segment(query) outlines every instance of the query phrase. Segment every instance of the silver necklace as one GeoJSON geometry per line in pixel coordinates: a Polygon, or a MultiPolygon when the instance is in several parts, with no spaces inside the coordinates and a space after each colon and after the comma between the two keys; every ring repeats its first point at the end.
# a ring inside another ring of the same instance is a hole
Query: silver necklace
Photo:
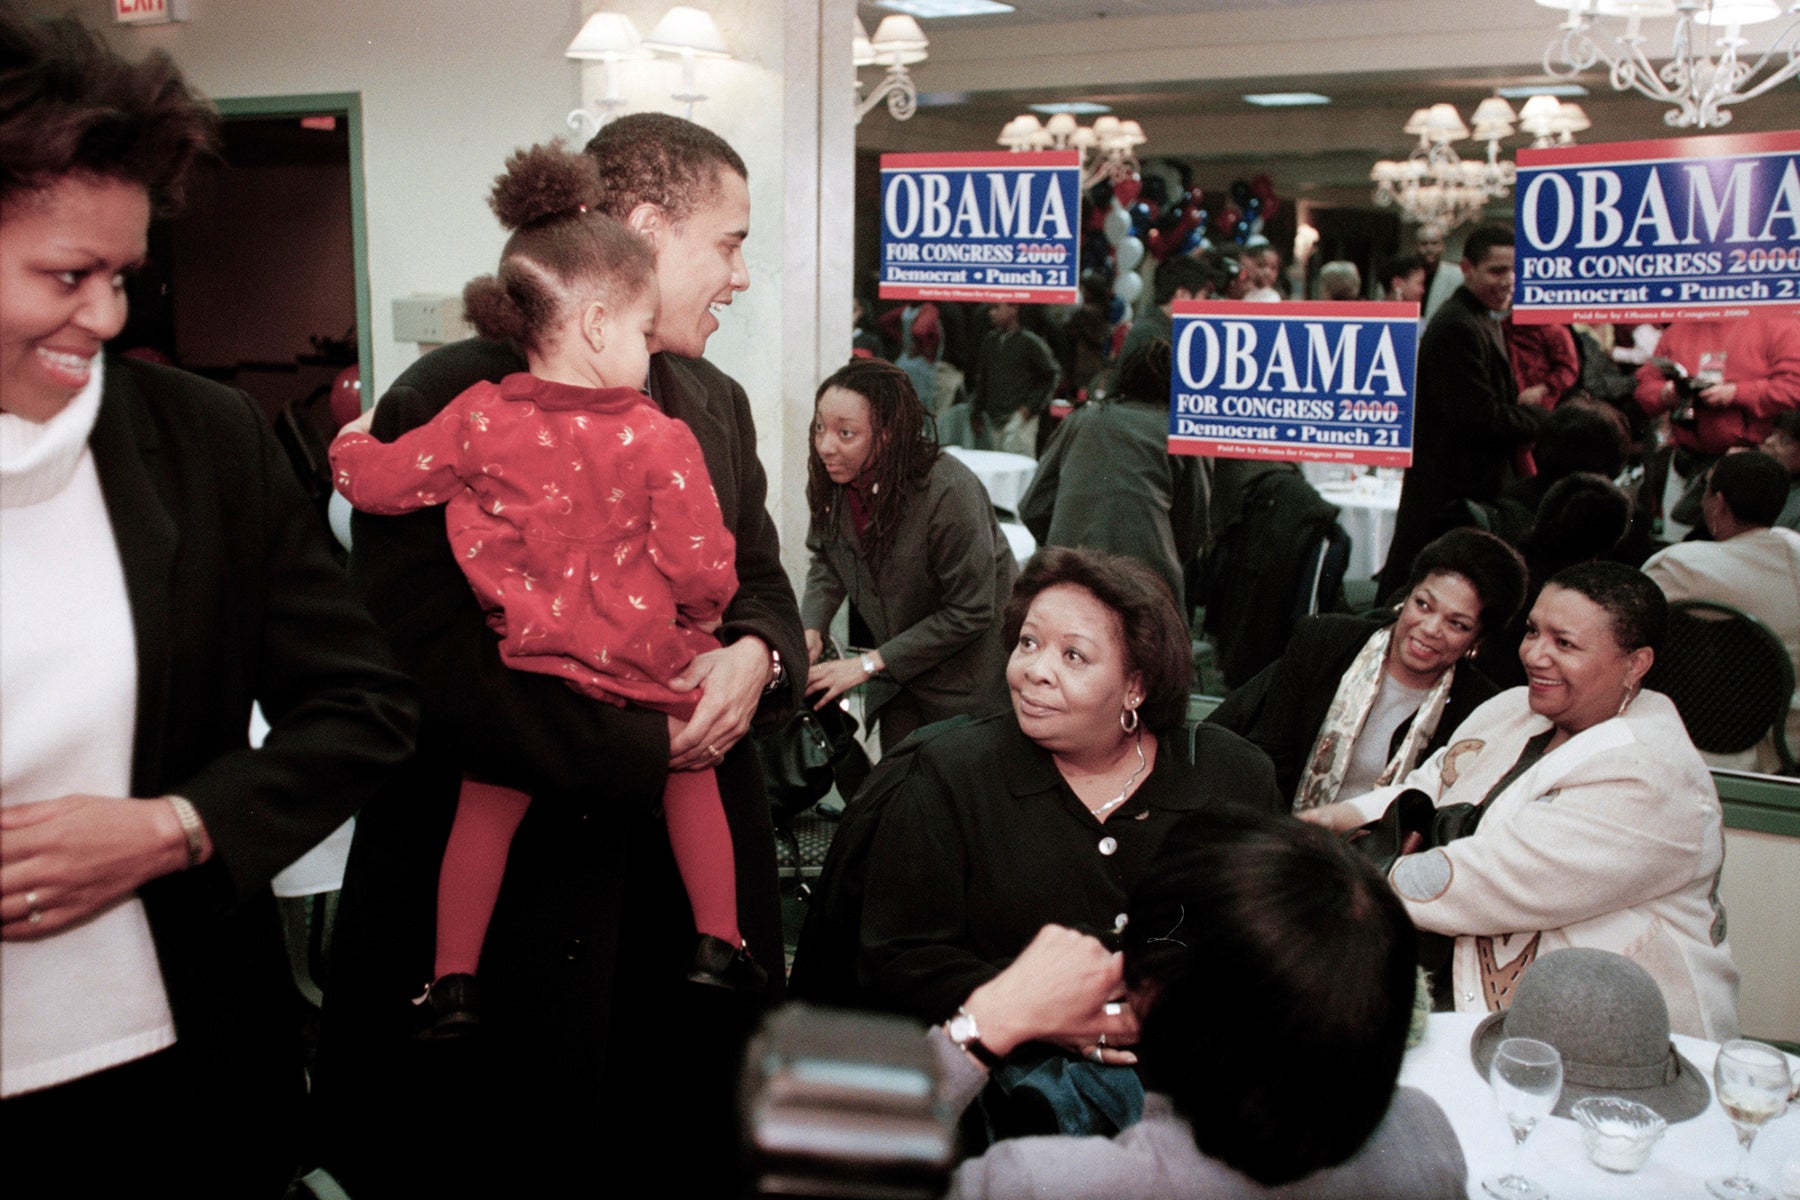
{"type": "Polygon", "coordinates": [[[1130,793],[1133,785],[1146,766],[1146,759],[1142,746],[1142,736],[1140,731],[1136,739],[1136,747],[1138,759],[1138,765],[1131,773],[1120,793],[1114,798],[1091,812],[1096,818],[1100,818],[1125,801],[1130,793]]]}

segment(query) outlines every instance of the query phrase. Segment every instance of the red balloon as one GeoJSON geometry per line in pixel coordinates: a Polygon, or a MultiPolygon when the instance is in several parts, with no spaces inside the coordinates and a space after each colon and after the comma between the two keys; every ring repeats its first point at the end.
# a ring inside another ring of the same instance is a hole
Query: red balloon
{"type": "Polygon", "coordinates": [[[353,364],[341,370],[334,380],[329,398],[328,405],[333,421],[341,428],[362,413],[360,375],[359,366],[353,364]]]}

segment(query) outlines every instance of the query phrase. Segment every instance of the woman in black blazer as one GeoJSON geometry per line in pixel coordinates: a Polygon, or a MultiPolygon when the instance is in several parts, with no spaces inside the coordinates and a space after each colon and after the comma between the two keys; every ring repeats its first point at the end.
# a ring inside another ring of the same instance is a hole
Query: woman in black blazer
{"type": "Polygon", "coordinates": [[[1266,752],[1275,765],[1278,785],[1297,812],[1353,795],[1400,777],[1442,746],[1465,717],[1498,690],[1470,663],[1485,636],[1505,630],[1524,599],[1525,569],[1517,553],[1497,537],[1474,529],[1457,529],[1429,544],[1413,561],[1405,598],[1394,613],[1375,616],[1323,615],[1302,620],[1281,657],[1231,694],[1207,719],[1241,735],[1266,752]],[[1364,742],[1368,729],[1384,729],[1379,745],[1364,742]]]}
{"type": "Polygon", "coordinates": [[[29,23],[0,8],[0,270],[0,702],[7,730],[0,746],[0,1109],[13,1145],[7,1179],[22,1194],[128,1194],[156,1171],[184,1196],[279,1197],[294,1173],[304,1085],[299,1021],[269,879],[355,812],[410,751],[414,713],[409,687],[327,549],[324,530],[259,412],[246,395],[177,371],[99,353],[125,322],[122,275],[143,259],[151,205],[176,199],[187,162],[209,142],[213,116],[162,55],[128,66],[72,21],[29,23]],[[248,746],[253,701],[272,726],[262,749],[248,746]],[[80,1156],[52,1152],[73,1137],[88,1148],[80,1156]]]}

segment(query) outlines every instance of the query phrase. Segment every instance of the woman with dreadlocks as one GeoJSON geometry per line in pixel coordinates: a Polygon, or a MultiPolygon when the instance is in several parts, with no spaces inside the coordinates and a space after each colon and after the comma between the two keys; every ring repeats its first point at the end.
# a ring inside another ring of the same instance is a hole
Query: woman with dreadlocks
{"type": "Polygon", "coordinates": [[[963,463],[941,452],[930,432],[931,420],[903,370],[886,361],[858,358],[825,380],[816,394],[807,493],[811,518],[807,543],[812,558],[801,609],[809,657],[807,692],[818,708],[865,684],[868,714],[879,719],[881,746],[889,750],[918,726],[960,714],[978,714],[1006,707],[1002,615],[1018,569],[982,484],[963,463]],[[821,659],[831,621],[846,597],[873,646],[842,659],[821,659]]]}

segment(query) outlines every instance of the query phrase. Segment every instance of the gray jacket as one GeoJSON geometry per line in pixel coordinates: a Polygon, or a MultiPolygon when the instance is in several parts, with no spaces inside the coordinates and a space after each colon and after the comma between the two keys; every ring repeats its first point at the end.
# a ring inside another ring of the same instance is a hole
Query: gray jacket
{"type": "MultiPolygon", "coordinates": [[[[1468,1167],[1452,1126],[1437,1103],[1420,1090],[1399,1087],[1386,1117],[1359,1151],[1347,1161],[1278,1187],[1267,1187],[1199,1151],[1190,1127],[1163,1093],[1147,1093],[1143,1119],[1115,1137],[1040,1136],[1004,1140],[959,1166],[944,1200],[1264,1200],[1462,1200],[1468,1167]]],[[[940,1090],[947,1107],[965,1108],[987,1082],[988,1072],[951,1044],[940,1025],[929,1032],[942,1072],[940,1090]]]]}
{"type": "Polygon", "coordinates": [[[920,488],[911,495],[885,561],[872,570],[853,526],[845,487],[836,488],[827,517],[813,520],[806,540],[812,558],[801,607],[803,627],[824,633],[846,597],[867,624],[892,680],[912,696],[925,722],[992,710],[1005,704],[1002,614],[1018,569],[982,483],[961,461],[942,453],[920,488]]]}

